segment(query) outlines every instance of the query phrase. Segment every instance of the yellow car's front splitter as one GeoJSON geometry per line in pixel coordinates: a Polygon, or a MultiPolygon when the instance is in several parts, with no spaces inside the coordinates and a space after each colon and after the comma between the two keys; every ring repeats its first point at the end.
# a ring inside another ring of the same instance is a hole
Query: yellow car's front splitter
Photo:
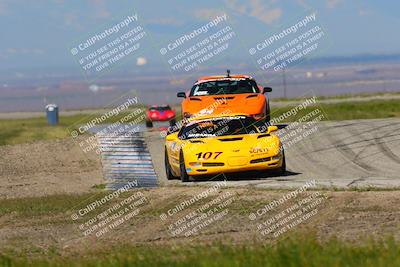
{"type": "Polygon", "coordinates": [[[235,157],[230,158],[225,162],[215,162],[189,163],[185,164],[186,166],[186,171],[190,176],[209,175],[224,173],[231,173],[253,171],[264,171],[277,169],[281,167],[283,162],[283,158],[281,155],[280,159],[272,159],[272,157],[263,158],[255,159],[250,159],[246,157],[235,157]]]}

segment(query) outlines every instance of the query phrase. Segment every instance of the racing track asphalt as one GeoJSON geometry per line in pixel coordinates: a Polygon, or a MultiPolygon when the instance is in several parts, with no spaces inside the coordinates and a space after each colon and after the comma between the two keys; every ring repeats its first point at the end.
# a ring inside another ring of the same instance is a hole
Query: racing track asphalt
{"type": "MultiPolygon", "coordinates": [[[[318,187],[339,188],[357,187],[362,188],[370,187],[389,188],[400,187],[400,119],[395,118],[391,119],[355,120],[328,122],[318,122],[316,131],[307,137],[285,149],[288,173],[284,176],[258,177],[252,174],[245,174],[228,177],[228,186],[251,186],[265,188],[296,188],[311,180],[316,180],[318,187]]],[[[168,181],[165,176],[164,165],[164,140],[158,131],[150,131],[143,133],[150,152],[156,173],[157,173],[160,185],[175,185],[182,183],[178,180],[168,181]]],[[[185,183],[185,185],[208,185],[214,182],[206,178],[199,181],[185,183]]]]}

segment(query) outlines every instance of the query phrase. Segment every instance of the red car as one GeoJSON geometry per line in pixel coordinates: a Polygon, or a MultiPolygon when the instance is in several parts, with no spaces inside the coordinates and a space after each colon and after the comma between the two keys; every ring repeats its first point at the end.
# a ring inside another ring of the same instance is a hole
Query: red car
{"type": "Polygon", "coordinates": [[[153,122],[158,121],[169,121],[171,126],[175,125],[176,121],[175,120],[175,110],[171,109],[170,105],[166,105],[158,106],[154,105],[149,108],[146,111],[147,116],[146,121],[146,127],[153,127],[153,122]]]}

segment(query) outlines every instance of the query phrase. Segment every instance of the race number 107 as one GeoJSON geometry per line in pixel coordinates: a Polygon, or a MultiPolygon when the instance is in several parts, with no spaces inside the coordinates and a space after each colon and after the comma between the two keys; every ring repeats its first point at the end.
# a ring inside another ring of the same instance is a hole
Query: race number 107
{"type": "Polygon", "coordinates": [[[203,159],[203,160],[207,160],[211,158],[215,159],[219,158],[217,157],[223,153],[224,152],[201,152],[196,154],[194,155],[196,155],[198,160],[203,159]]]}

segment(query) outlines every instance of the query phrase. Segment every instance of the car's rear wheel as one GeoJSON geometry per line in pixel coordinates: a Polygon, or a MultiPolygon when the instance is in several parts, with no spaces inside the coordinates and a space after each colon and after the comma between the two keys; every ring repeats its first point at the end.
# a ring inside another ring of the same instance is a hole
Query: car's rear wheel
{"type": "Polygon", "coordinates": [[[181,149],[179,158],[180,166],[180,178],[182,182],[188,182],[189,180],[189,176],[186,171],[185,161],[184,160],[183,152],[181,149]]]}
{"type": "Polygon", "coordinates": [[[146,127],[151,128],[153,127],[153,124],[151,120],[146,120],[146,127]]]}
{"type": "Polygon", "coordinates": [[[165,165],[166,176],[168,180],[173,180],[171,179],[177,178],[173,175],[169,161],[167,150],[165,147],[165,155],[164,159],[165,165]]]}

